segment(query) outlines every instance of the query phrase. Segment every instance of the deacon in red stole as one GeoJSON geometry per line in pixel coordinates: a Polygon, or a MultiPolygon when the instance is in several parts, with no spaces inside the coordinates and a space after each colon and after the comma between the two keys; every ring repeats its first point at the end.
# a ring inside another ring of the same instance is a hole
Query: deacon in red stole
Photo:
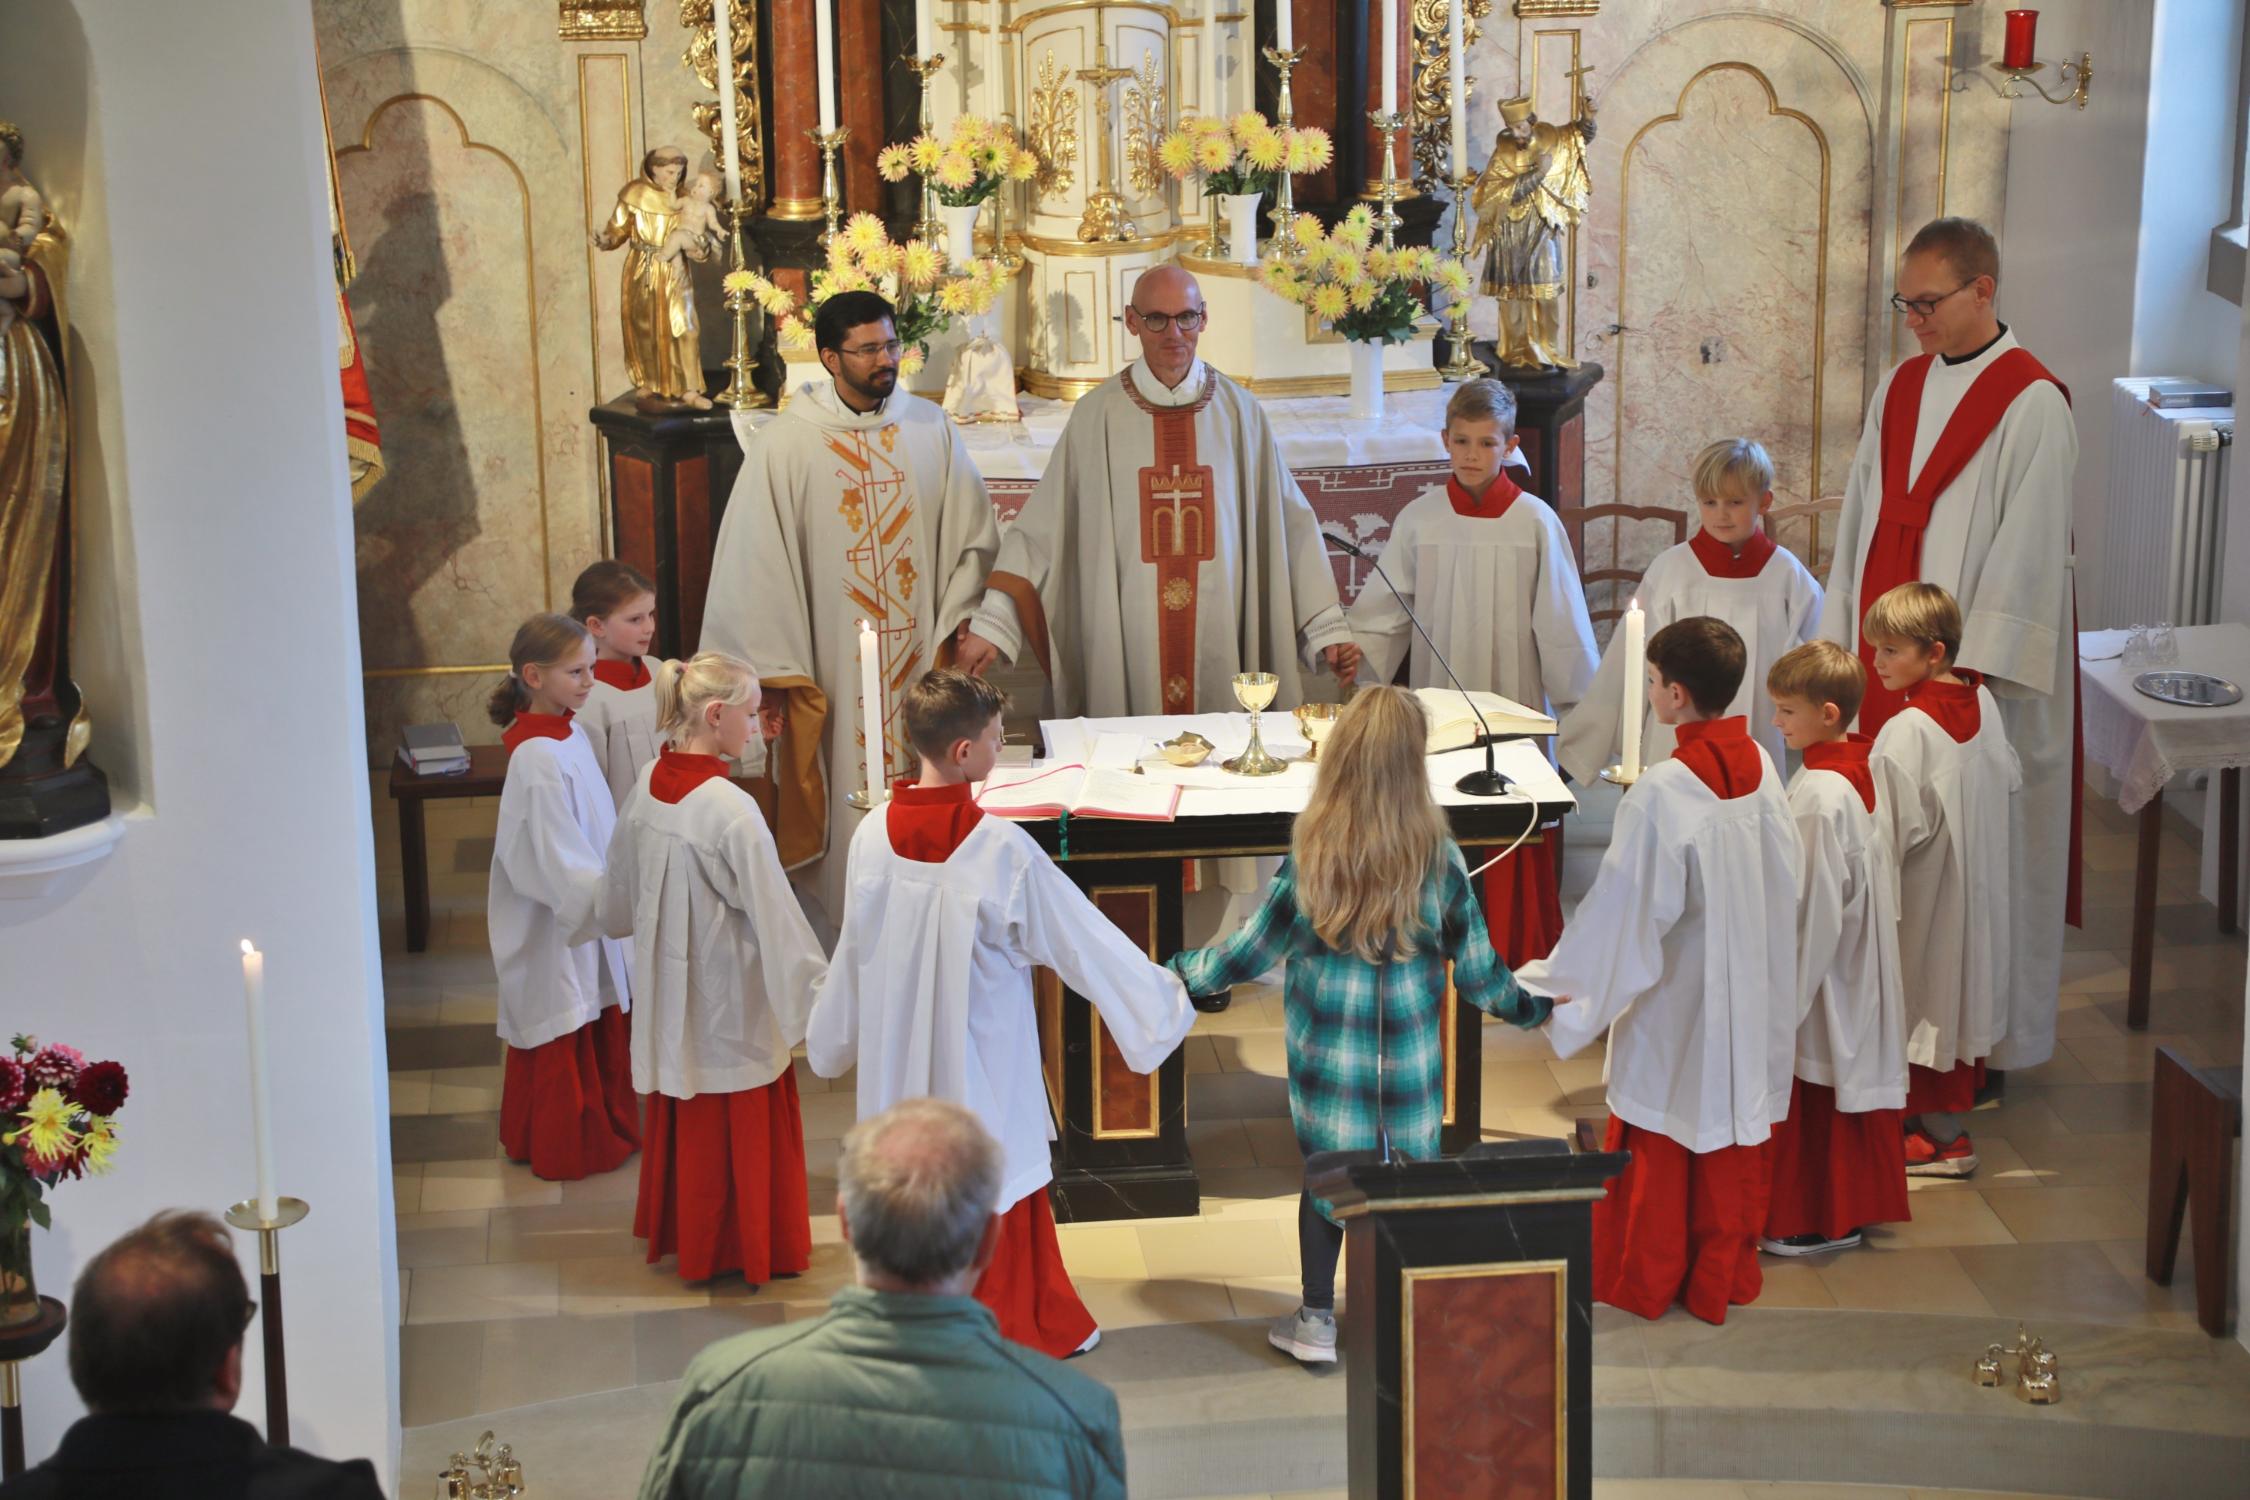
{"type": "Polygon", "coordinates": [[[1787,1108],[1799,1010],[1795,913],[1803,858],[1799,836],[1774,765],[1739,716],[1726,715],[1744,671],[1745,643],[1724,621],[1696,616],[1658,630],[1647,644],[1650,710],[1678,730],[1674,756],[1647,769],[1622,800],[1603,864],[1552,955],[1517,972],[1522,986],[1557,998],[1547,1028],[1558,1055],[1571,1056],[1607,1032],[1608,1145],[1634,1157],[1593,1210],[1593,1296],[1652,1320],[1677,1301],[1705,1322],[1722,1323],[1729,1305],[1752,1302],[1762,1288],[1757,1239],[1768,1213],[1768,1136],[1787,1108]]]}
{"type": "Polygon", "coordinates": [[[1049,1200],[1051,1120],[1033,1004],[1033,968],[1047,966],[1092,1003],[1129,1066],[1151,1072],[1177,1047],[1193,1022],[1193,1009],[1179,980],[1133,945],[1015,824],[983,813],[970,795],[997,759],[1005,697],[987,682],[956,672],[938,670],[907,691],[902,711],[924,769],[919,782],[901,781],[883,807],[865,819],[851,846],[845,919],[830,968],[808,1023],[807,1057],[816,1073],[832,1078],[856,1069],[858,1117],[866,1120],[904,1099],[929,1095],[969,1108],[1000,1144],[1004,1161],[999,1248],[975,1291],[1007,1337],[1059,1358],[1093,1346],[1100,1334],[1064,1267],[1049,1200]]]}
{"type": "MultiPolygon", "coordinates": [[[[2034,1067],[2053,1055],[2064,919],[2076,917],[2081,769],[2072,570],[2072,488],[2078,448],[2067,392],[1996,317],[1993,301],[2000,267],[1993,236],[1973,221],[1943,218],[1925,226],[1907,247],[1893,299],[1924,351],[1892,370],[1875,393],[1847,484],[1821,635],[1873,657],[1860,623],[1872,602],[1901,582],[1935,583],[1957,599],[1966,622],[1957,665],[1980,673],[2020,763],[2024,786],[2008,813],[2009,862],[2018,874],[2004,917],[2003,939],[2015,955],[2005,1034],[1991,1056],[1993,1068],[2034,1067]]],[[[1900,700],[1872,686],[1859,728],[1877,735],[1900,700]]]]}

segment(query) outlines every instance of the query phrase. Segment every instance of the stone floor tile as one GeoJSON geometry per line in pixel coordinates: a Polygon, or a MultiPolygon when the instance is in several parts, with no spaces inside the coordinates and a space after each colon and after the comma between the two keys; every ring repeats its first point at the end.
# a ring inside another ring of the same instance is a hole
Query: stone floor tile
{"type": "Polygon", "coordinates": [[[431,1073],[427,1070],[394,1072],[389,1075],[388,1101],[390,1117],[419,1116],[428,1114],[431,1086],[431,1073]]]}
{"type": "Polygon", "coordinates": [[[586,1318],[610,1314],[633,1314],[708,1305],[713,1298],[709,1288],[683,1281],[670,1260],[649,1266],[641,1253],[561,1261],[549,1267],[557,1275],[561,1314],[586,1318]]]}
{"type": "Polygon", "coordinates": [[[1297,1274],[1245,1278],[1228,1278],[1226,1285],[1236,1317],[1269,1321],[1295,1311],[1302,1302],[1302,1281],[1297,1274]]]}
{"type": "Polygon", "coordinates": [[[1104,1329],[1145,1326],[1160,1323],[1211,1322],[1231,1320],[1236,1316],[1228,1289],[1222,1280],[1118,1279],[1088,1279],[1075,1282],[1082,1300],[1104,1329]]]}
{"type": "Polygon", "coordinates": [[[423,1164],[419,1211],[434,1213],[560,1203],[562,1184],[537,1179],[527,1167],[494,1158],[457,1161],[432,1161],[423,1164]]]}
{"type": "Polygon", "coordinates": [[[484,1211],[463,1211],[447,1213],[399,1215],[398,1219],[397,1258],[401,1268],[486,1263],[489,1215],[484,1211]]]}
{"type": "MultiPolygon", "coordinates": [[[[2029,1170],[2041,1185],[2052,1187],[2119,1185],[2144,1188],[2149,1180],[2149,1141],[2146,1132],[2127,1132],[2110,1135],[2084,1135],[2027,1139],[2019,1151],[2029,1170]]],[[[2002,1182],[1991,1185],[2006,1186],[2013,1184],[2002,1182]]],[[[1979,1181],[1987,1175],[1980,1171],[1979,1181]]]]}
{"type": "Polygon", "coordinates": [[[2138,1193],[2115,1185],[1986,1190],[1980,1195],[2019,1243],[2030,1244],[2127,1238],[2145,1225],[2144,1198],[2138,1193]]]}
{"type": "Polygon", "coordinates": [[[631,1232],[631,1212],[615,1202],[562,1200],[551,1204],[492,1209],[488,1255],[493,1262],[534,1262],[633,1257],[641,1254],[641,1243],[631,1232]]]}
{"type": "Polygon", "coordinates": [[[479,1395],[488,1322],[411,1323],[400,1331],[401,1424],[409,1428],[468,1417],[483,1411],[479,1395]]]}
{"type": "Polygon", "coordinates": [[[819,1139],[839,1139],[857,1121],[856,1091],[848,1093],[833,1092],[800,1097],[800,1110],[804,1133],[808,1141],[819,1139]]]}
{"type": "Polygon", "coordinates": [[[1867,1230],[1867,1242],[1879,1249],[2014,1244],[2013,1236],[1978,1193],[1943,1192],[1914,1194],[1909,1201],[1915,1218],[1908,1223],[1873,1226],[1867,1230]]]}
{"type": "Polygon", "coordinates": [[[2046,1104],[2072,1134],[2116,1134],[2148,1130],[2152,1091],[2149,1082],[2057,1086],[2043,1091],[2046,1104]]]}
{"type": "Polygon", "coordinates": [[[620,1390],[636,1384],[632,1319],[622,1316],[568,1316],[495,1322],[488,1329],[480,1393],[480,1410],[492,1412],[598,1392],[620,1390]]]}
{"type": "Polygon", "coordinates": [[[1254,1118],[1240,1122],[1252,1147],[1256,1165],[1280,1168],[1301,1168],[1303,1159],[1294,1131],[1293,1123],[1290,1119],[1254,1118]]]}
{"type": "Polygon", "coordinates": [[[429,1112],[433,1114],[457,1114],[475,1112],[496,1111],[500,1108],[502,1087],[502,1066],[496,1061],[489,1065],[435,1068],[430,1075],[429,1112]]]}
{"type": "Polygon", "coordinates": [[[1222,1280],[1226,1278],[1293,1274],[1299,1269],[1295,1236],[1277,1219],[1247,1220],[1234,1221],[1184,1221],[1141,1225],[1138,1230],[1147,1275],[1160,1279],[1222,1280]]]}
{"type": "Polygon", "coordinates": [[[417,1213],[421,1208],[423,1163],[416,1163],[404,1166],[393,1166],[394,1214],[405,1215],[417,1213]]]}
{"type": "Polygon", "coordinates": [[[1838,1307],[1874,1311],[1989,1316],[1991,1308],[1948,1247],[1919,1249],[1862,1249],[1819,1258],[1818,1274],[1838,1307]]]}
{"type": "Polygon", "coordinates": [[[2153,1315],[2172,1310],[2169,1290],[2123,1276],[2098,1246],[2087,1242],[1961,1248],[1954,1254],[2001,1319],[2122,1323],[2163,1326],[2153,1315]]]}
{"type": "MultiPolygon", "coordinates": [[[[637,1197],[641,1157],[637,1155],[610,1172],[584,1179],[558,1184],[560,1191],[556,1201],[564,1203],[634,1203],[637,1197]]],[[[624,1223],[631,1224],[631,1214],[629,1209],[622,1217],[624,1223]]]]}
{"type": "Polygon", "coordinates": [[[1285,1078],[1287,1069],[1285,1040],[1280,1030],[1259,1030],[1220,1035],[1209,1039],[1221,1071],[1255,1073],[1285,1078]]]}
{"type": "Polygon", "coordinates": [[[1216,1169],[1258,1166],[1244,1122],[1237,1120],[1198,1121],[1190,1119],[1185,1127],[1190,1158],[1200,1174],[1216,1169]]]}
{"type": "Polygon", "coordinates": [[[634,1384],[644,1385],[679,1379],[690,1360],[710,1345],[758,1328],[778,1326],[786,1320],[786,1306],[780,1302],[746,1298],[715,1301],[706,1307],[675,1309],[640,1314],[631,1318],[634,1384]]]}
{"type": "Polygon", "coordinates": [[[408,1325],[524,1318],[554,1318],[559,1311],[556,1269],[553,1265],[464,1265],[420,1268],[416,1270],[408,1325]]]}
{"type": "MultiPolygon", "coordinates": [[[[2086,1076],[2081,1080],[2051,1080],[2059,1082],[2128,1083],[2153,1079],[2156,1052],[2159,1047],[2168,1047],[2185,1062],[2198,1066],[2219,1061],[2209,1056],[2195,1036],[2174,1032],[2127,1032],[2104,1036],[2078,1037],[2060,1042],[2056,1056],[2058,1062],[2066,1053],[2076,1060],[2086,1076]]],[[[2173,1024],[2173,1017],[2167,1016],[2164,1023],[2173,1024]]]]}
{"type": "Polygon", "coordinates": [[[1066,1267],[1074,1278],[1127,1279],[1149,1275],[1140,1235],[1140,1226],[1130,1221],[1057,1225],[1057,1236],[1066,1267]]]}
{"type": "Polygon", "coordinates": [[[1804,1261],[1765,1256],[1760,1256],[1763,1285],[1755,1305],[1766,1308],[1823,1308],[1836,1306],[1835,1298],[1821,1277],[1818,1268],[1804,1261]]]}

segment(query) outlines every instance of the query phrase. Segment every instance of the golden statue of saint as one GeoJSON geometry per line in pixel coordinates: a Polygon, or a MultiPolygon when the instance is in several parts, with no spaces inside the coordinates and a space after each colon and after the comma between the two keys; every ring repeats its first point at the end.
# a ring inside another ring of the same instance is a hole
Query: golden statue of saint
{"type": "Polygon", "coordinates": [[[1575,367],[1562,335],[1562,301],[1566,271],[1561,241],[1564,232],[1584,219],[1591,190],[1584,154],[1595,133],[1591,102],[1581,97],[1576,120],[1560,126],[1537,122],[1528,96],[1507,100],[1500,105],[1504,125],[1474,189],[1475,234],[1470,247],[1471,259],[1485,253],[1481,290],[1497,298],[1499,317],[1498,355],[1503,368],[1521,370],[1575,367]]]}
{"type": "Polygon", "coordinates": [[[625,247],[621,317],[627,372],[643,407],[711,407],[712,401],[703,394],[700,337],[686,260],[707,261],[715,248],[693,217],[694,200],[682,195],[688,158],[677,147],[657,147],[645,156],[642,175],[621,189],[611,220],[594,235],[594,245],[604,251],[625,247]]]}

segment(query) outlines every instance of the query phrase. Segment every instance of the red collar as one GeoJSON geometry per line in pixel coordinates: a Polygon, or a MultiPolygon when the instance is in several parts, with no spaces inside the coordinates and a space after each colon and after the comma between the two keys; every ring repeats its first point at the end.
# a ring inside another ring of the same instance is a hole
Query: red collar
{"type": "Polygon", "coordinates": [[[593,670],[597,680],[619,691],[631,691],[651,682],[651,675],[642,658],[636,657],[629,660],[596,660],[593,670]]]}
{"type": "Polygon", "coordinates": [[[678,751],[666,746],[660,750],[650,776],[650,792],[655,799],[666,804],[677,804],[709,779],[727,776],[727,762],[719,756],[678,751]]]}
{"type": "Polygon", "coordinates": [[[511,753],[527,740],[534,738],[566,739],[570,736],[573,714],[567,711],[559,716],[518,711],[512,724],[505,729],[502,736],[503,745],[511,753]]]}
{"type": "Polygon", "coordinates": [[[1926,713],[1957,743],[1966,743],[1978,733],[1981,720],[1978,692],[1981,676],[1975,672],[1961,671],[1962,683],[1946,683],[1929,678],[1905,691],[1905,703],[1926,713]]]}
{"type": "Polygon", "coordinates": [[[1497,519],[1503,517],[1522,490],[1502,469],[1487,486],[1482,497],[1473,496],[1457,479],[1449,477],[1447,481],[1447,497],[1454,511],[1461,516],[1484,519],[1497,519]]]}
{"type": "Polygon", "coordinates": [[[1689,545],[1709,576],[1726,579],[1750,579],[1758,576],[1778,547],[1761,527],[1753,531],[1738,555],[1700,528],[1690,538],[1689,545]]]}
{"type": "Polygon", "coordinates": [[[1808,745],[1801,754],[1806,769],[1830,771],[1845,778],[1857,791],[1870,814],[1875,810],[1875,794],[1870,765],[1871,737],[1851,732],[1842,739],[1808,745]]]}
{"type": "Polygon", "coordinates": [[[886,831],[896,855],[921,863],[941,863],[949,858],[986,815],[971,799],[972,788],[967,782],[930,787],[920,787],[908,778],[894,784],[890,806],[886,816],[886,831]]]}
{"type": "Polygon", "coordinates": [[[1763,779],[1762,759],[1756,742],[1749,737],[1746,717],[1738,715],[1719,719],[1681,723],[1675,727],[1677,743],[1674,758],[1686,764],[1715,795],[1725,801],[1755,792],[1763,779]]]}

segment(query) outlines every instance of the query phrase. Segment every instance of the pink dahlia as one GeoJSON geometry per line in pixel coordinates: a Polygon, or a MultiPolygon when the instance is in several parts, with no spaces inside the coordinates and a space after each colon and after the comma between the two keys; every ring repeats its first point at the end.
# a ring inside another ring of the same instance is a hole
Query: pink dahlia
{"type": "Polygon", "coordinates": [[[33,1087],[67,1088],[86,1064],[84,1056],[75,1049],[61,1044],[49,1044],[32,1053],[26,1065],[33,1087]]]}

